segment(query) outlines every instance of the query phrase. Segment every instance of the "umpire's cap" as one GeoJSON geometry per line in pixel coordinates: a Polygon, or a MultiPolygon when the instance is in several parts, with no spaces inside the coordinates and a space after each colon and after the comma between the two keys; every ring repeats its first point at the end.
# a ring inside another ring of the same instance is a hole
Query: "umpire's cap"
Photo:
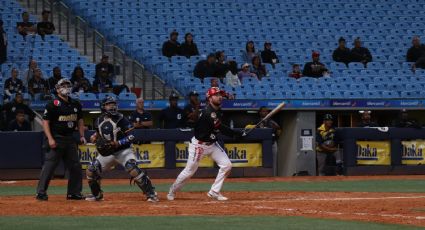
{"type": "Polygon", "coordinates": [[[330,114],[325,114],[323,118],[324,121],[329,120],[333,120],[333,116],[330,114]]]}

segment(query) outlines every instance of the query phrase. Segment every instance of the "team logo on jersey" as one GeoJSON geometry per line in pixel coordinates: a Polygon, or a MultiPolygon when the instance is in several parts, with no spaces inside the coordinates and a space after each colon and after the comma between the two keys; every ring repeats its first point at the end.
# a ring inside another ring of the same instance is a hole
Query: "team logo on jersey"
{"type": "Polygon", "coordinates": [[[215,138],[216,140],[216,137],[213,133],[212,135],[211,133],[210,138],[214,140],[215,138]]]}
{"type": "Polygon", "coordinates": [[[74,123],[70,121],[68,122],[67,123],[68,128],[73,128],[74,124],[74,123]]]}
{"type": "Polygon", "coordinates": [[[59,106],[60,105],[60,101],[58,100],[54,100],[53,103],[55,106],[59,106]]]}
{"type": "Polygon", "coordinates": [[[177,118],[179,121],[182,117],[182,115],[181,114],[177,114],[177,118]]]}
{"type": "Polygon", "coordinates": [[[47,114],[48,112],[46,108],[44,111],[44,114],[47,114]]]}
{"type": "Polygon", "coordinates": [[[214,119],[216,119],[217,118],[217,114],[214,112],[211,113],[211,118],[214,119]]]}
{"type": "Polygon", "coordinates": [[[74,108],[74,112],[77,112],[78,111],[77,108],[74,108]]]}

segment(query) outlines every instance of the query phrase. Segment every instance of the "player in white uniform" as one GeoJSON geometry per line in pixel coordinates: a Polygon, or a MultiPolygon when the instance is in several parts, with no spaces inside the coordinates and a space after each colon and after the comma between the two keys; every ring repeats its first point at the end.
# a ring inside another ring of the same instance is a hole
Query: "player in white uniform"
{"type": "Polygon", "coordinates": [[[234,130],[222,124],[222,113],[220,109],[224,93],[226,92],[220,90],[218,87],[213,87],[208,90],[206,95],[208,102],[208,104],[205,109],[201,112],[199,120],[195,124],[194,132],[195,136],[191,140],[188,150],[189,154],[186,166],[182,172],[179,175],[176,180],[170,188],[167,198],[169,200],[175,200],[176,194],[193,175],[197,170],[201,159],[206,155],[210,155],[220,168],[216,179],[207,195],[214,199],[222,201],[228,200],[229,199],[220,193],[224,180],[230,173],[232,166],[231,162],[223,148],[217,143],[217,137],[220,132],[228,136],[236,138],[242,137],[242,132],[234,130]]]}

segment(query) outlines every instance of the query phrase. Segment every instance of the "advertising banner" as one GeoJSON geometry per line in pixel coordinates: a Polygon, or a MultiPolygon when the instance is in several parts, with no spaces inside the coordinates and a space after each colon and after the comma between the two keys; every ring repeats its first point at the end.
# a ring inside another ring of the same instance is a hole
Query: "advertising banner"
{"type": "Polygon", "coordinates": [[[418,165],[425,164],[425,160],[423,156],[424,151],[425,147],[425,140],[413,140],[411,141],[403,141],[401,142],[402,146],[402,164],[407,165],[418,165]]]}
{"type": "Polygon", "coordinates": [[[390,141],[357,141],[357,165],[391,165],[391,152],[390,141]]]}

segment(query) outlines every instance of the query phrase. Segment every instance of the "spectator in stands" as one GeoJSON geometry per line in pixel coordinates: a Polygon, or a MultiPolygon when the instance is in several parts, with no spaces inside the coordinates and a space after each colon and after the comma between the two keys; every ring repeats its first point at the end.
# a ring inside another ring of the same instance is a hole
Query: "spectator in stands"
{"type": "Polygon", "coordinates": [[[222,81],[220,82],[224,82],[224,79],[229,67],[228,68],[228,64],[226,61],[225,51],[218,51],[215,53],[216,59],[216,74],[215,76],[219,78],[222,81]]]}
{"type": "Polygon", "coordinates": [[[16,113],[16,118],[9,123],[8,126],[8,131],[30,131],[32,130],[31,125],[28,120],[26,120],[25,116],[25,112],[22,110],[17,110],[16,113]]]}
{"type": "Polygon", "coordinates": [[[211,78],[210,81],[210,87],[219,87],[220,89],[220,86],[218,78],[211,78]]]}
{"type": "Polygon", "coordinates": [[[292,70],[289,74],[288,76],[293,78],[298,79],[302,77],[303,77],[303,75],[301,71],[300,65],[298,64],[293,64],[292,66],[292,70]]]}
{"type": "Polygon", "coordinates": [[[177,56],[179,53],[180,47],[180,43],[177,41],[178,37],[178,32],[174,31],[170,33],[170,38],[168,41],[164,42],[162,48],[162,52],[163,56],[170,58],[173,56],[177,56]]]}
{"type": "Polygon", "coordinates": [[[200,106],[199,95],[197,91],[191,91],[188,96],[189,98],[189,103],[185,106],[184,111],[184,113],[187,119],[186,120],[186,126],[192,128],[196,127],[195,126],[195,124],[198,120],[200,113],[200,106]]]}
{"type": "Polygon", "coordinates": [[[0,104],[0,131],[2,131],[6,130],[7,126],[6,128],[5,120],[4,109],[2,104],[0,104]]]}
{"type": "Polygon", "coordinates": [[[337,170],[337,164],[341,164],[341,160],[339,156],[337,144],[336,130],[333,126],[333,118],[331,114],[326,114],[323,120],[323,124],[317,129],[316,134],[316,152],[318,171],[320,176],[335,175],[337,170]]]}
{"type": "Polygon", "coordinates": [[[312,62],[307,62],[304,66],[304,68],[302,74],[304,76],[309,77],[320,78],[318,77],[329,76],[328,71],[324,64],[319,61],[320,55],[321,54],[317,51],[313,51],[312,56],[312,62]]]}
{"type": "Polygon", "coordinates": [[[28,91],[31,95],[33,98],[37,95],[35,94],[41,94],[40,98],[43,99],[48,93],[48,86],[47,81],[43,79],[41,70],[38,67],[34,72],[33,78],[30,79],[28,85],[28,91]]]}
{"type": "Polygon", "coordinates": [[[361,116],[361,121],[358,127],[378,127],[378,124],[372,121],[371,118],[371,111],[369,110],[365,110],[367,111],[359,111],[359,113],[361,116]]]}
{"type": "Polygon", "coordinates": [[[36,31],[36,27],[35,29],[34,23],[29,21],[29,16],[28,12],[23,12],[22,15],[22,22],[18,22],[17,25],[17,27],[18,33],[22,35],[24,40],[26,40],[26,36],[29,34],[34,34],[36,31]]]}
{"type": "Polygon", "coordinates": [[[420,43],[420,39],[419,36],[414,36],[412,40],[412,46],[408,49],[406,57],[406,61],[409,62],[416,62],[423,56],[425,56],[425,45],[420,43]]]}
{"type": "Polygon", "coordinates": [[[239,79],[242,83],[244,78],[256,78],[258,79],[256,74],[255,73],[251,73],[250,70],[250,65],[248,63],[244,63],[241,68],[241,71],[239,71],[238,76],[239,79]]]}
{"type": "Polygon", "coordinates": [[[351,49],[350,54],[350,61],[353,62],[360,62],[364,64],[366,66],[368,62],[371,62],[372,60],[372,56],[370,52],[367,48],[363,47],[360,39],[359,37],[354,40],[354,47],[351,49]]]}
{"type": "Polygon", "coordinates": [[[112,93],[113,91],[113,86],[112,82],[109,78],[108,71],[106,68],[101,68],[100,72],[100,76],[96,79],[94,80],[93,85],[93,91],[97,93],[112,93]]]}
{"type": "Polygon", "coordinates": [[[398,119],[393,122],[393,126],[395,127],[402,128],[421,128],[421,126],[419,122],[415,119],[409,117],[408,111],[405,109],[404,109],[400,111],[398,119]]]}
{"type": "Polygon", "coordinates": [[[243,60],[248,63],[251,63],[254,56],[258,56],[258,53],[256,53],[255,46],[253,41],[248,41],[246,44],[245,51],[243,51],[243,60]]]}
{"type": "Polygon", "coordinates": [[[148,129],[153,127],[152,115],[148,112],[149,111],[144,110],[144,101],[141,97],[136,100],[136,109],[130,116],[130,120],[135,128],[138,129],[148,129]]]}
{"type": "Polygon", "coordinates": [[[51,12],[47,10],[43,10],[42,13],[42,21],[37,24],[37,32],[44,40],[45,35],[51,35],[55,31],[55,27],[53,23],[49,21],[49,16],[51,12]]]}
{"type": "Polygon", "coordinates": [[[251,67],[250,72],[255,74],[260,81],[263,77],[267,76],[267,72],[265,67],[266,66],[261,63],[261,60],[259,56],[254,56],[252,59],[252,63],[251,67]]]}
{"type": "Polygon", "coordinates": [[[56,93],[56,89],[55,87],[59,80],[61,80],[63,78],[61,74],[61,70],[59,66],[57,66],[53,68],[53,76],[48,79],[47,81],[49,89],[49,91],[51,94],[55,94],[56,93]]]}
{"type": "Polygon", "coordinates": [[[4,105],[3,109],[5,113],[5,123],[8,124],[16,117],[16,111],[22,110],[30,121],[34,120],[35,114],[24,102],[23,95],[20,93],[16,93],[14,100],[4,105]]]}
{"type": "Polygon", "coordinates": [[[21,77],[21,79],[25,88],[29,88],[28,87],[29,80],[33,78],[34,72],[38,67],[38,66],[37,62],[33,59],[32,58],[29,62],[28,67],[23,73],[21,77]]]}
{"type": "Polygon", "coordinates": [[[12,98],[15,93],[21,93],[24,91],[24,87],[22,82],[18,77],[19,73],[17,69],[16,68],[12,68],[11,73],[11,77],[6,80],[4,86],[4,99],[6,102],[10,100],[10,98],[12,98]]]}
{"type": "Polygon", "coordinates": [[[73,71],[71,75],[72,75],[70,80],[73,85],[72,93],[88,93],[92,92],[92,87],[90,82],[86,77],[85,79],[84,71],[80,66],[76,66],[73,71]]]}
{"type": "Polygon", "coordinates": [[[340,62],[345,63],[348,67],[348,63],[350,62],[350,48],[349,50],[346,46],[346,40],[342,37],[340,37],[338,41],[338,47],[333,51],[333,55],[332,56],[334,61],[336,62],[340,62]]]}
{"type": "Polygon", "coordinates": [[[207,60],[202,60],[197,63],[194,69],[193,73],[195,77],[199,78],[203,81],[204,78],[207,77],[216,77],[216,61],[215,54],[209,54],[207,58],[207,60]]]}
{"type": "Polygon", "coordinates": [[[101,62],[96,65],[95,68],[95,81],[101,74],[101,72],[106,70],[108,78],[111,81],[113,81],[115,76],[114,75],[114,67],[113,65],[109,63],[109,56],[104,54],[103,56],[102,54],[101,62]]]}
{"type": "Polygon", "coordinates": [[[261,53],[261,58],[264,63],[267,63],[272,65],[274,69],[276,63],[279,63],[279,60],[275,52],[273,51],[272,50],[272,43],[267,41],[264,44],[264,49],[261,53]]]}
{"type": "Polygon", "coordinates": [[[0,20],[0,71],[2,70],[1,66],[5,61],[6,63],[7,57],[7,37],[6,33],[3,28],[3,22],[4,21],[0,20]]]}
{"type": "Polygon", "coordinates": [[[417,71],[416,70],[416,68],[418,68],[425,69],[425,55],[421,57],[412,65],[413,72],[417,71]]]}
{"type": "Polygon", "coordinates": [[[225,82],[227,86],[228,85],[234,87],[240,86],[241,84],[241,83],[238,77],[238,72],[237,63],[234,61],[228,61],[229,69],[227,73],[226,74],[225,82]]]}
{"type": "Polygon", "coordinates": [[[169,107],[166,108],[161,111],[159,118],[160,123],[163,128],[166,129],[184,128],[186,123],[185,120],[184,111],[180,108],[178,106],[178,95],[174,93],[172,93],[169,97],[169,107]]]}
{"type": "MultiPolygon", "coordinates": [[[[186,33],[184,38],[185,40],[181,45],[179,50],[179,54],[188,58],[190,58],[190,56],[195,56],[199,55],[199,52],[196,43],[193,42],[193,35],[190,33],[186,33]]],[[[168,55],[163,55],[166,56],[168,55]]]]}

